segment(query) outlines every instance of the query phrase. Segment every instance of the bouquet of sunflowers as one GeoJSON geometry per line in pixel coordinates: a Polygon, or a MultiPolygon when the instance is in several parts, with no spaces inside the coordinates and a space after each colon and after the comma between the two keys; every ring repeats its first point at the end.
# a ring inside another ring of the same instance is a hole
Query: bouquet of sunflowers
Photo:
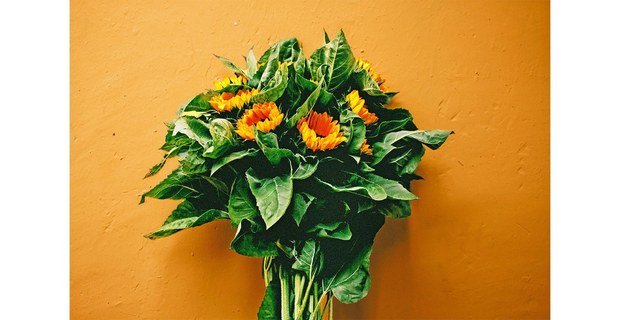
{"type": "Polygon", "coordinates": [[[417,197],[408,190],[411,179],[422,179],[415,172],[427,147],[434,150],[440,147],[452,132],[443,130],[418,130],[408,110],[385,108],[395,94],[387,89],[384,81],[367,62],[355,58],[342,30],[331,42],[325,33],[325,44],[306,58],[297,38],[285,39],[273,45],[257,60],[252,50],[247,53],[245,70],[226,58],[218,57],[235,75],[214,83],[214,89],[198,95],[179,109],[177,119],[169,123],[163,150],[167,151],[162,161],[151,169],[147,176],[157,173],[169,157],[178,157],[179,167],[142,197],[141,204],[145,197],[183,200],[159,229],[145,236],[153,240],[219,219],[228,219],[237,231],[229,246],[241,255],[263,258],[263,274],[266,290],[258,314],[258,319],[321,319],[326,315],[332,316],[334,298],[344,303],[354,303],[366,296],[370,286],[369,260],[375,235],[383,225],[385,217],[402,218],[410,215],[410,201],[417,197]]]}

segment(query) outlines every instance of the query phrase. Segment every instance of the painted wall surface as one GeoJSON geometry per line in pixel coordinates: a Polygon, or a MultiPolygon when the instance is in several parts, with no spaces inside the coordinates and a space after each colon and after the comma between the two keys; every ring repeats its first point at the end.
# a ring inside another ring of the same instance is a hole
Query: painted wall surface
{"type": "Polygon", "coordinates": [[[307,53],[321,45],[323,28],[333,35],[343,27],[356,55],[371,61],[393,90],[401,91],[392,105],[409,109],[420,127],[451,129],[457,131],[439,151],[427,152],[419,172],[427,179],[413,183],[412,189],[421,199],[413,203],[413,215],[406,220],[389,221],[378,235],[371,263],[372,284],[369,295],[356,305],[336,304],[336,319],[548,319],[549,315],[549,1],[145,1],[71,1],[71,319],[254,319],[262,297],[261,260],[239,256],[227,247],[235,232],[224,220],[153,242],[141,236],[159,226],[178,202],[150,200],[138,207],[139,196],[171,171],[175,164],[170,162],[156,178],[142,179],[148,168],[160,160],[166,121],[173,119],[178,106],[229,73],[211,53],[227,56],[240,64],[250,46],[261,52],[278,39],[293,36],[299,37],[307,53]]]}

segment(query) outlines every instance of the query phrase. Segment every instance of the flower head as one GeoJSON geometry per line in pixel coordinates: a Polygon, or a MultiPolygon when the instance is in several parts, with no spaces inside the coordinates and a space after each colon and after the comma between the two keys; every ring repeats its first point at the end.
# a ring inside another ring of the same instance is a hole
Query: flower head
{"type": "Polygon", "coordinates": [[[245,139],[250,140],[255,140],[254,127],[261,132],[268,132],[276,128],[282,121],[284,116],[280,111],[274,102],[264,102],[266,103],[254,104],[252,108],[245,111],[241,119],[237,120],[237,128],[235,132],[245,139]]]}
{"type": "Polygon", "coordinates": [[[372,155],[373,151],[369,144],[368,144],[366,139],[365,138],[360,149],[361,153],[368,155],[372,155]]]}
{"type": "Polygon", "coordinates": [[[243,85],[247,84],[247,80],[244,76],[240,75],[237,76],[229,77],[228,77],[215,82],[214,81],[214,86],[216,90],[220,90],[231,85],[243,85]]]}
{"type": "Polygon", "coordinates": [[[259,90],[253,89],[251,90],[240,90],[235,94],[228,92],[224,92],[219,95],[213,96],[209,101],[212,108],[219,112],[230,111],[234,108],[241,109],[245,104],[249,102],[250,98],[254,95],[258,93],[259,90]]]}
{"type": "Polygon", "coordinates": [[[359,96],[358,90],[352,90],[345,98],[352,110],[354,112],[360,116],[364,121],[366,125],[374,123],[378,121],[378,117],[373,113],[369,112],[367,107],[365,104],[365,100],[359,96]]]}
{"type": "Polygon", "coordinates": [[[376,81],[379,86],[379,89],[385,92],[389,89],[384,84],[385,80],[378,74],[376,73],[370,64],[366,61],[360,58],[356,58],[356,65],[359,69],[366,70],[372,78],[376,81]]]}
{"type": "Polygon", "coordinates": [[[333,149],[346,140],[341,131],[337,120],[333,120],[333,118],[326,113],[318,113],[312,110],[311,110],[309,115],[299,120],[297,127],[302,136],[303,141],[306,143],[307,147],[314,151],[320,150],[323,151],[333,149]]]}

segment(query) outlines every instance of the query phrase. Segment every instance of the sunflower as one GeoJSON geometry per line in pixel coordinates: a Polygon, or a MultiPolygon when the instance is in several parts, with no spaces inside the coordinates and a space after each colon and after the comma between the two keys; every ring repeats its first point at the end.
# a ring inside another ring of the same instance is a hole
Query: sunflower
{"type": "Polygon", "coordinates": [[[250,98],[258,93],[259,90],[253,89],[251,90],[240,90],[235,94],[228,92],[224,92],[219,95],[214,96],[210,98],[209,102],[212,108],[219,112],[230,111],[234,108],[241,109],[245,104],[249,102],[250,98]]]}
{"type": "Polygon", "coordinates": [[[366,139],[364,139],[361,147],[360,150],[363,154],[370,155],[372,155],[373,151],[369,144],[368,144],[366,139]]]}
{"type": "Polygon", "coordinates": [[[388,91],[388,87],[384,85],[385,80],[378,74],[376,73],[375,72],[371,65],[366,61],[360,58],[356,58],[356,65],[359,69],[366,70],[372,78],[376,81],[379,86],[379,89],[385,92],[388,91]]]}
{"type": "Polygon", "coordinates": [[[302,138],[308,147],[313,151],[319,150],[323,151],[336,148],[338,145],[346,140],[341,131],[337,120],[333,120],[333,118],[326,113],[318,113],[312,110],[308,116],[300,119],[297,125],[297,127],[302,136],[302,138]]]}
{"type": "Polygon", "coordinates": [[[252,108],[245,111],[241,119],[237,120],[237,128],[235,132],[245,139],[250,140],[255,140],[254,127],[261,132],[268,132],[276,128],[282,121],[284,116],[280,111],[274,102],[264,102],[266,103],[254,104],[252,108]]]}
{"type": "Polygon", "coordinates": [[[220,90],[231,85],[243,85],[247,84],[247,78],[241,75],[237,75],[239,76],[228,77],[214,82],[214,86],[216,90],[220,90]]]}
{"type": "Polygon", "coordinates": [[[365,100],[359,96],[358,90],[352,90],[345,98],[352,110],[354,112],[360,116],[364,121],[366,125],[374,123],[378,121],[378,117],[373,113],[369,112],[367,107],[365,104],[365,100]]]}

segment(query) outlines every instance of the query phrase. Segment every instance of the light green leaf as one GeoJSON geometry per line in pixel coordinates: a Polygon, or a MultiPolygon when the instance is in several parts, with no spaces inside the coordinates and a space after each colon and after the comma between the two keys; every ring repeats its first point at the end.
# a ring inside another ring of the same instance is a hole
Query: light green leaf
{"type": "Polygon", "coordinates": [[[258,154],[258,150],[253,148],[245,149],[235,152],[233,152],[219,159],[215,162],[211,168],[211,176],[218,170],[222,167],[236,160],[242,159],[246,157],[253,157],[258,154]]]}
{"type": "Polygon", "coordinates": [[[249,78],[245,71],[240,68],[230,60],[224,57],[223,57],[216,55],[214,56],[219,59],[226,67],[236,74],[240,74],[249,79],[249,78]]]}
{"type": "Polygon", "coordinates": [[[234,127],[227,119],[218,118],[210,121],[208,126],[210,135],[212,140],[208,148],[204,151],[203,156],[210,158],[219,158],[221,155],[226,153],[230,148],[236,144],[236,140],[234,132],[234,127]]]}
{"type": "Polygon", "coordinates": [[[251,220],[260,214],[256,205],[256,201],[250,190],[248,183],[245,176],[238,176],[233,185],[229,199],[228,208],[230,218],[233,226],[237,226],[243,219],[251,220]]]}
{"type": "Polygon", "coordinates": [[[336,298],[340,301],[347,304],[354,303],[358,301],[366,296],[370,287],[369,261],[371,250],[371,244],[362,249],[360,253],[349,260],[339,269],[335,276],[327,278],[323,280],[323,290],[331,290],[336,298]]]}
{"type": "Polygon", "coordinates": [[[268,229],[276,223],[284,214],[292,199],[293,182],[290,174],[281,176],[262,178],[258,177],[253,168],[251,168],[246,172],[246,176],[253,195],[255,196],[260,213],[268,229]]]}
{"type": "Polygon", "coordinates": [[[348,109],[345,109],[340,116],[340,121],[343,125],[342,127],[344,134],[347,138],[346,144],[349,152],[359,154],[361,146],[366,138],[366,126],[363,120],[355,113],[348,109]]]}
{"type": "Polygon", "coordinates": [[[286,125],[289,129],[295,127],[301,118],[307,116],[310,111],[314,106],[321,93],[322,87],[321,89],[322,81],[316,88],[308,97],[304,103],[298,108],[296,112],[286,123],[286,125]]]}
{"type": "Polygon", "coordinates": [[[197,209],[190,201],[186,200],[180,204],[171,214],[164,224],[158,230],[144,236],[150,239],[156,239],[168,236],[185,229],[199,226],[217,219],[224,219],[228,218],[228,214],[223,211],[214,209],[202,210],[197,209]]]}
{"type": "Polygon", "coordinates": [[[145,178],[149,177],[158,173],[165,164],[166,163],[168,158],[174,156],[180,151],[180,147],[174,147],[168,152],[167,152],[159,163],[152,167],[149,171],[144,177],[145,178]]]}
{"type": "Polygon", "coordinates": [[[257,61],[252,48],[251,48],[246,57],[246,63],[247,71],[246,73],[249,79],[253,78],[257,71],[257,61]]]}
{"type": "Polygon", "coordinates": [[[377,203],[374,209],[376,212],[390,218],[403,218],[411,216],[411,201],[393,200],[387,200],[377,203]]]}
{"type": "Polygon", "coordinates": [[[307,230],[311,233],[316,233],[318,237],[326,238],[330,238],[342,240],[351,240],[352,234],[349,225],[345,222],[333,222],[329,223],[320,223],[307,230]]]}
{"type": "Polygon", "coordinates": [[[278,249],[274,242],[264,238],[262,233],[253,233],[250,221],[243,219],[239,225],[235,237],[231,243],[231,248],[241,255],[255,257],[276,256],[278,253],[278,249]]]}
{"type": "Polygon", "coordinates": [[[346,81],[353,71],[355,64],[355,59],[349,45],[346,40],[344,33],[342,31],[331,41],[315,51],[308,60],[311,74],[314,79],[321,79],[323,75],[327,82],[327,87],[328,91],[333,91],[346,81]],[[326,66],[326,74],[320,75],[324,71],[322,66],[326,66]]]}
{"type": "Polygon", "coordinates": [[[294,153],[290,150],[285,148],[279,148],[277,137],[274,133],[270,132],[268,133],[264,133],[256,129],[255,128],[255,133],[256,141],[259,146],[267,159],[271,164],[275,166],[279,164],[285,158],[290,158],[294,157],[294,153]]]}
{"type": "Polygon", "coordinates": [[[288,69],[283,63],[280,67],[262,90],[257,94],[251,97],[250,103],[261,103],[271,101],[275,101],[282,96],[287,86],[288,82],[288,69]]]}
{"type": "Polygon", "coordinates": [[[367,179],[380,186],[386,193],[388,199],[403,200],[413,200],[418,198],[410,192],[397,181],[392,180],[384,178],[378,175],[372,174],[367,174],[367,179]]]}
{"type": "Polygon", "coordinates": [[[306,156],[308,157],[299,156],[300,160],[299,166],[297,168],[294,172],[292,178],[296,180],[303,180],[309,178],[317,170],[319,162],[317,157],[313,156],[306,156]]]}
{"type": "Polygon", "coordinates": [[[350,173],[350,178],[345,183],[345,185],[337,185],[327,182],[315,177],[318,182],[326,186],[330,189],[335,192],[344,192],[351,193],[367,197],[369,197],[374,200],[377,201],[385,200],[388,196],[384,189],[376,183],[360,175],[354,173],[350,173]]]}
{"type": "Polygon", "coordinates": [[[309,278],[314,278],[323,269],[324,258],[320,250],[319,245],[315,240],[310,239],[305,242],[300,254],[295,257],[295,261],[292,266],[292,269],[298,270],[306,273],[309,278]]]}
{"type": "Polygon", "coordinates": [[[279,296],[279,286],[275,281],[271,281],[267,287],[265,291],[264,296],[257,315],[259,320],[280,320],[279,296]]]}
{"type": "Polygon", "coordinates": [[[172,134],[173,136],[179,133],[186,135],[189,138],[197,142],[205,149],[209,148],[212,143],[212,139],[209,130],[209,126],[203,121],[199,119],[191,117],[189,118],[182,117],[177,119],[174,123],[174,128],[172,134]]]}
{"type": "Polygon", "coordinates": [[[312,203],[316,198],[308,193],[296,193],[293,195],[292,204],[291,202],[292,211],[291,213],[294,220],[298,227],[302,220],[308,209],[312,203]]]}
{"type": "Polygon", "coordinates": [[[180,169],[176,169],[168,176],[157,185],[149,191],[143,194],[139,203],[144,203],[146,197],[150,197],[160,199],[181,199],[198,196],[200,194],[200,190],[204,188],[204,183],[209,182],[199,177],[191,176],[185,174],[180,169]]]}

